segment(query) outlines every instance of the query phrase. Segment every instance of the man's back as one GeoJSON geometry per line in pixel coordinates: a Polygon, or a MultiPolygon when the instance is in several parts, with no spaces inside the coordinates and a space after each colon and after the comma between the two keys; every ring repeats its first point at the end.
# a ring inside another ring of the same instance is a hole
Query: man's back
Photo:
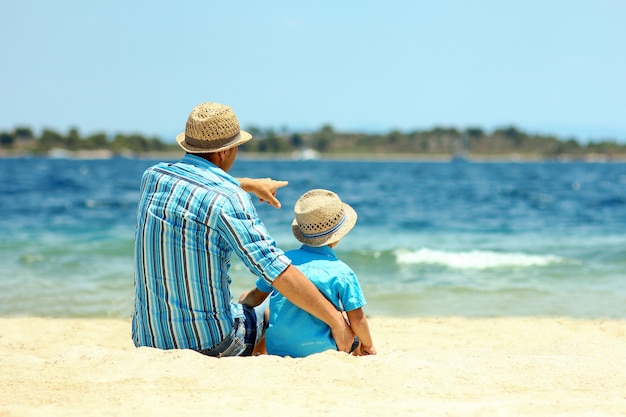
{"type": "Polygon", "coordinates": [[[180,348],[205,349],[224,339],[233,327],[234,319],[243,315],[240,305],[231,302],[229,270],[231,253],[235,251],[255,274],[275,273],[270,265],[282,253],[275,246],[257,215],[248,194],[239,188],[238,182],[228,174],[202,158],[187,155],[178,163],[157,165],[147,170],[142,181],[141,197],[138,208],[135,248],[135,313],[133,319],[133,338],[136,346],[150,346],[165,349],[180,348]]]}

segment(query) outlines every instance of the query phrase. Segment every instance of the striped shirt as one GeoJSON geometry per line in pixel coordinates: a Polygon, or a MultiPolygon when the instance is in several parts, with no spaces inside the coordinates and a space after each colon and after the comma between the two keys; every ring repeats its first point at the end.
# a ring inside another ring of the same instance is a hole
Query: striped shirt
{"type": "Polygon", "coordinates": [[[188,154],[179,162],[172,164],[160,163],[146,170],[142,178],[141,195],[138,206],[135,242],[135,308],[132,323],[133,340],[136,346],[147,346],[165,349],[208,349],[223,340],[233,328],[235,318],[243,317],[242,305],[232,302],[229,271],[231,254],[235,252],[254,275],[261,278],[269,285],[292,263],[276,245],[259,218],[248,193],[242,190],[237,180],[207,160],[188,154]]]}

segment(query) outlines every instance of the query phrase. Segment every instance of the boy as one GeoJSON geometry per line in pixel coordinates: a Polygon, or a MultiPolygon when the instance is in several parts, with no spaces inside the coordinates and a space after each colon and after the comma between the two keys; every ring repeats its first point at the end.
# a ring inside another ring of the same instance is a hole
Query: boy
{"type": "MultiPolygon", "coordinates": [[[[358,280],[351,268],[337,258],[333,249],[339,242],[355,225],[357,218],[356,212],[333,192],[321,189],[316,189],[307,192],[299,198],[294,207],[295,219],[292,224],[292,233],[303,244],[300,249],[290,251],[286,253],[296,267],[302,271],[337,309],[344,312],[350,325],[356,336],[352,351],[356,355],[367,355],[376,354],[367,319],[364,315],[362,309],[366,302],[358,280]]],[[[269,326],[266,332],[266,349],[269,354],[294,357],[302,357],[332,349],[338,349],[326,324],[293,304],[261,279],[257,279],[256,287],[241,296],[240,302],[251,307],[259,305],[270,293],[269,326]]]]}

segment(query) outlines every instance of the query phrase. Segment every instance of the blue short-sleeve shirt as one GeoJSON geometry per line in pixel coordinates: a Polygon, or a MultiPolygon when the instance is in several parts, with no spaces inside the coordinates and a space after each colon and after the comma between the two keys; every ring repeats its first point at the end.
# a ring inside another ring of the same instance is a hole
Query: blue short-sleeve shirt
{"type": "MultiPolygon", "coordinates": [[[[256,284],[260,291],[271,292],[270,301],[270,315],[269,326],[266,332],[266,345],[268,353],[282,356],[301,357],[331,349],[336,350],[337,346],[333,340],[329,326],[305,311],[297,307],[269,285],[266,280],[259,278],[256,284]]],[[[300,271],[311,280],[327,299],[340,311],[350,311],[364,306],[366,301],[358,280],[352,269],[346,264],[337,258],[334,250],[328,246],[320,247],[313,247],[304,244],[300,249],[287,252],[286,254],[300,271]]]]}

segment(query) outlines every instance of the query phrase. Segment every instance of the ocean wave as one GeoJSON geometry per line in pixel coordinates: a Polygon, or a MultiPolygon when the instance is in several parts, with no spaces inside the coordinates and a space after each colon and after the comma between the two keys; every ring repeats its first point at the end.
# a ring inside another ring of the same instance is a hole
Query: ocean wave
{"type": "Polygon", "coordinates": [[[451,268],[460,269],[483,269],[500,268],[545,266],[554,264],[567,263],[574,261],[554,255],[542,255],[519,253],[512,253],[478,250],[459,252],[422,248],[414,251],[403,249],[399,249],[395,251],[396,261],[400,264],[423,264],[440,265],[451,268]]]}

